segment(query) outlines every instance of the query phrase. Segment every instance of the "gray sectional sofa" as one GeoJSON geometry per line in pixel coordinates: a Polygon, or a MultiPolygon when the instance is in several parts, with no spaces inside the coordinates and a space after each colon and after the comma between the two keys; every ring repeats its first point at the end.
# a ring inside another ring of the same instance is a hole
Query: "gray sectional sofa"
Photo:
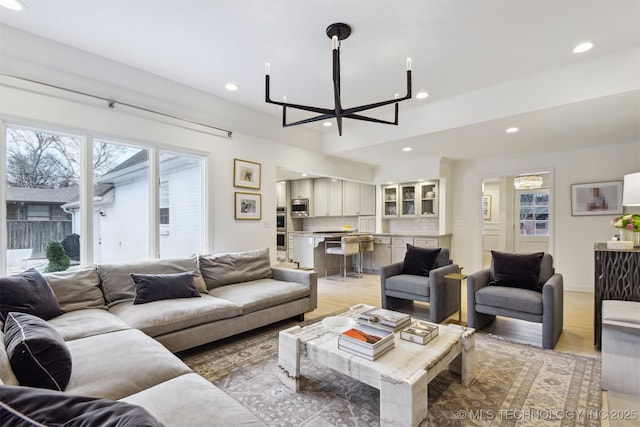
{"type": "MultiPolygon", "coordinates": [[[[273,268],[269,265],[268,249],[254,251],[165,260],[157,260],[112,264],[99,264],[93,267],[43,275],[53,290],[63,313],[46,321],[62,336],[71,355],[72,369],[64,394],[79,395],[117,400],[141,406],[160,422],[167,426],[206,425],[262,425],[261,421],[230,397],[193,371],[172,353],[207,343],[292,317],[302,318],[304,313],[317,308],[317,277],[314,271],[273,268]],[[136,305],[140,290],[131,277],[132,273],[155,279],[184,272],[193,272],[193,285],[198,291],[194,297],[159,299],[136,305]]],[[[4,346],[0,346],[0,385],[19,386],[4,346]]]]}

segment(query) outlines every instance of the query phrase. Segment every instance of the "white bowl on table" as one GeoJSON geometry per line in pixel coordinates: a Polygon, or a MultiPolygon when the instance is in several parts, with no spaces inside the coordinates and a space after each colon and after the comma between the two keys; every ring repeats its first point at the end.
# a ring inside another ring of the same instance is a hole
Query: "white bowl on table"
{"type": "Polygon", "coordinates": [[[325,329],[332,332],[340,333],[349,329],[357,323],[355,319],[349,317],[343,316],[329,316],[322,320],[322,323],[325,329]]]}

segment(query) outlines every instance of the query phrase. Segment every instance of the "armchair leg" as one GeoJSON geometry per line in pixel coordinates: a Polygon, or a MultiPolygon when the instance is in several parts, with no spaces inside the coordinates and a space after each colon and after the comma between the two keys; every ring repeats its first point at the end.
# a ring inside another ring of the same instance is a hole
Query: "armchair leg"
{"type": "Polygon", "coordinates": [[[394,310],[403,306],[411,302],[410,300],[400,299],[401,298],[391,297],[386,295],[382,295],[382,308],[388,309],[390,310],[394,310]]]}

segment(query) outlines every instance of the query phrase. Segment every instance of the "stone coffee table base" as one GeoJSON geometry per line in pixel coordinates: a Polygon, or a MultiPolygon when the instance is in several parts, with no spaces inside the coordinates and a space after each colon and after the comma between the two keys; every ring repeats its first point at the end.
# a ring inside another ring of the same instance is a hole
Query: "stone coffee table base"
{"type": "MultiPolygon", "coordinates": [[[[439,325],[439,335],[425,346],[401,340],[398,333],[395,334],[395,348],[381,356],[373,362],[338,349],[338,334],[325,329],[320,321],[303,328],[296,326],[279,332],[279,346],[278,375],[283,384],[296,393],[300,386],[300,356],[303,355],[307,358],[367,384],[380,390],[380,425],[393,426],[416,426],[426,421],[428,409],[428,383],[441,372],[448,369],[460,375],[462,384],[466,386],[473,380],[475,373],[475,336],[474,329],[453,325],[439,325]]],[[[344,316],[355,318],[362,312],[373,307],[361,304],[352,307],[344,316]]]]}

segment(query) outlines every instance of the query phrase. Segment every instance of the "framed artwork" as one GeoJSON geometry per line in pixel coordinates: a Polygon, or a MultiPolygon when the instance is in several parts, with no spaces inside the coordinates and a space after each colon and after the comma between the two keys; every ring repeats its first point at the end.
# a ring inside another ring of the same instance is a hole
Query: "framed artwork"
{"type": "Polygon", "coordinates": [[[592,215],[614,215],[623,213],[622,196],[623,181],[612,181],[608,182],[604,182],[577,184],[571,184],[572,216],[592,215]]]}
{"type": "Polygon", "coordinates": [[[261,164],[254,162],[238,159],[234,159],[234,186],[237,187],[255,189],[260,189],[261,175],[261,164]]]}
{"type": "Polygon", "coordinates": [[[261,194],[253,193],[235,192],[235,220],[261,220],[261,194]]]}
{"type": "Polygon", "coordinates": [[[483,195],[482,198],[482,209],[483,219],[488,220],[492,219],[491,218],[491,196],[489,195],[483,195]]]}

